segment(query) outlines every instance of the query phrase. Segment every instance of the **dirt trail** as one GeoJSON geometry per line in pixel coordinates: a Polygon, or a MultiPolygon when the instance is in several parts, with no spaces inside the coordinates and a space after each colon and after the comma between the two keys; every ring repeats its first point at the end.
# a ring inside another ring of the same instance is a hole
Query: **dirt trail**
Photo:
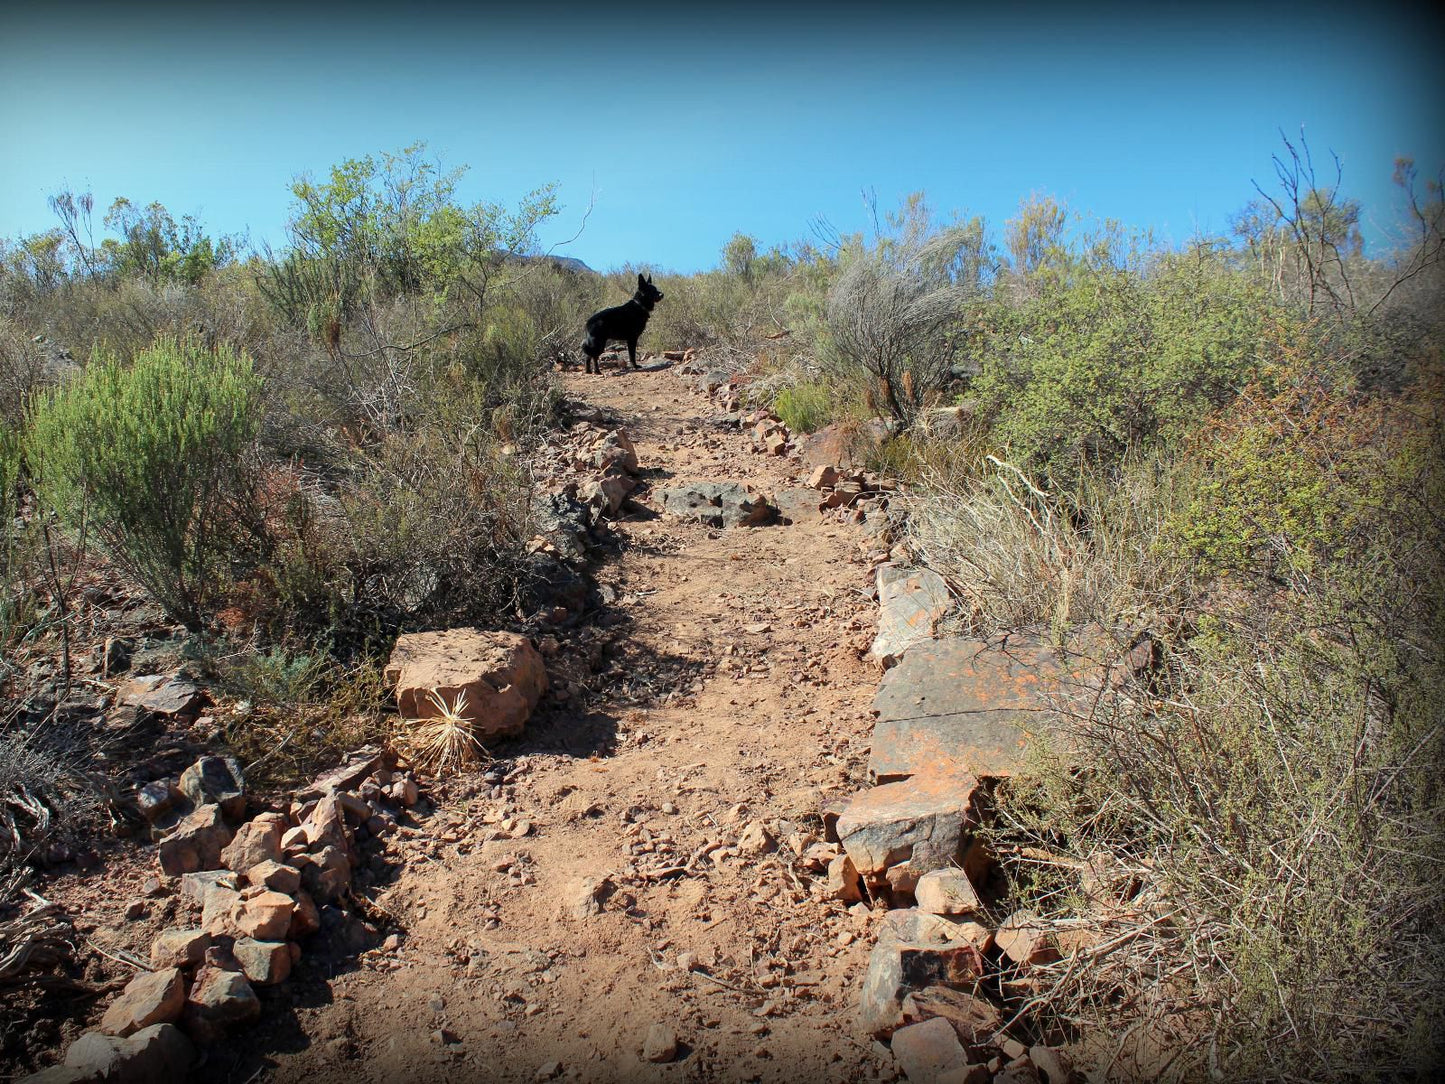
{"type": "MultiPolygon", "coordinates": [[[[874,617],[852,527],[826,522],[722,531],[636,514],[616,526],[624,546],[598,573],[629,682],[598,679],[584,711],[544,706],[523,740],[502,750],[501,772],[437,789],[435,815],[404,843],[404,868],[376,898],[406,932],[398,944],[364,954],[351,972],[293,983],[292,1010],[249,1035],[244,1061],[215,1067],[219,1075],[277,1081],[506,1080],[853,1080],[873,1077],[878,1064],[854,1022],[857,984],[867,960],[871,915],[822,898],[823,876],[800,865],[794,849],[821,835],[819,811],[825,797],[861,786],[875,673],[858,657],[871,635],[874,617]],[[674,1027],[680,1050],[672,1062],[653,1064],[639,1054],[652,1024],[674,1027]],[[757,823],[776,840],[776,851],[758,852],[757,823]],[[636,707],[639,690],[653,693],[652,706],[636,707]]],[[[735,478],[771,493],[797,475],[798,465],[749,452],[744,434],[707,427],[715,407],[666,369],[602,377],[568,374],[567,394],[616,413],[635,444],[647,484],[735,478]]],[[[634,496],[655,509],[644,487],[634,496]]]]}

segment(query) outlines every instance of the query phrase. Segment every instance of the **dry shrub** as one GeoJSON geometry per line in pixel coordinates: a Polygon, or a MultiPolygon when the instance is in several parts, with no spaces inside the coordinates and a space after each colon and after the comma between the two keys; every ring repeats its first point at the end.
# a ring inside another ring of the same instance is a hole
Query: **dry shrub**
{"type": "Polygon", "coordinates": [[[491,761],[490,755],[474,734],[472,724],[463,715],[466,705],[466,691],[461,692],[450,706],[435,688],[428,691],[428,698],[436,710],[436,714],[409,723],[405,745],[408,757],[420,768],[440,778],[491,761]]]}
{"type": "MultiPolygon", "coordinates": [[[[1271,395],[1251,390],[1200,437],[1194,472],[1178,478],[1173,517],[1154,533],[1157,546],[1178,546],[1211,585],[1209,607],[1183,627],[1160,674],[1074,708],[1066,741],[1002,793],[995,845],[1008,854],[1018,900],[1055,918],[1077,951],[1033,976],[1042,983],[1020,1007],[1063,1033],[1123,1036],[1101,1059],[1114,1077],[1251,1080],[1426,1079],[1445,1059],[1445,895],[1440,888],[1445,867],[1445,536],[1439,511],[1445,476],[1437,452],[1445,427],[1434,395],[1382,402],[1303,381],[1271,395]]],[[[1020,507],[1012,522],[1063,546],[1032,544],[1021,556],[1064,567],[1071,539],[1020,507]]],[[[978,520],[996,545],[998,521],[978,520]]]]}
{"type": "Polygon", "coordinates": [[[1045,492],[1014,465],[988,454],[980,468],[957,462],[957,453],[934,451],[924,466],[925,485],[906,499],[910,543],[926,564],[945,577],[958,597],[971,630],[984,633],[1025,626],[1048,627],[1060,632],[1068,626],[1095,620],[1105,625],[1171,625],[1191,593],[1187,571],[1181,563],[1161,556],[1157,544],[1173,502],[1170,465],[1160,458],[1132,462],[1114,483],[1102,474],[1084,473],[1065,503],[1045,492]]]}

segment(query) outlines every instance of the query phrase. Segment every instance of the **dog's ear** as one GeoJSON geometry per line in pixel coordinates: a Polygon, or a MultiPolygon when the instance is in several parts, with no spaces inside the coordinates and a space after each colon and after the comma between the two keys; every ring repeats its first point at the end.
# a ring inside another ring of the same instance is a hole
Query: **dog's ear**
{"type": "Polygon", "coordinates": [[[649,273],[647,277],[647,281],[649,285],[653,283],[653,276],[649,273]]]}
{"type": "Polygon", "coordinates": [[[643,276],[640,272],[638,275],[638,284],[639,288],[645,285],[645,281],[643,276]]]}

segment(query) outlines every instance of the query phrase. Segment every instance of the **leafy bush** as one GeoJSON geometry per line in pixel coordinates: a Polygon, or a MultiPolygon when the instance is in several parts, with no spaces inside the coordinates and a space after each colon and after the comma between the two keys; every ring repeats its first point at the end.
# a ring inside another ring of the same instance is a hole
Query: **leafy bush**
{"type": "Polygon", "coordinates": [[[129,366],[98,349],[82,375],[38,401],[25,448],[43,498],[76,530],[93,529],[113,556],[172,616],[193,628],[198,627],[229,571],[226,564],[249,514],[243,463],[256,431],[260,383],[249,358],[223,346],[210,350],[195,338],[159,338],[129,366]]]}
{"type": "Polygon", "coordinates": [[[1055,272],[1055,281],[1013,306],[996,307],[973,391],[994,419],[997,437],[1020,467],[1066,486],[1084,461],[1114,465],[1130,452],[1175,439],[1252,378],[1299,332],[1270,303],[1262,290],[1203,248],[1196,255],[1161,258],[1148,274],[1123,265],[1080,263],[1055,272]]]}

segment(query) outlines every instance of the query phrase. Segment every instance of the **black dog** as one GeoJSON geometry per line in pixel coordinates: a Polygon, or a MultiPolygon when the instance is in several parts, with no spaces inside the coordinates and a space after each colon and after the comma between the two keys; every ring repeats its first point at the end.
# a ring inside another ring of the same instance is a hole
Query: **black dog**
{"type": "Polygon", "coordinates": [[[639,273],[637,289],[631,300],[622,305],[601,310],[589,318],[586,324],[586,338],[581,347],[586,357],[586,372],[600,372],[599,356],[609,341],[622,340],[627,342],[631,367],[637,368],[636,347],[654,306],[665,295],[652,284],[650,274],[646,279],[639,273]]]}

